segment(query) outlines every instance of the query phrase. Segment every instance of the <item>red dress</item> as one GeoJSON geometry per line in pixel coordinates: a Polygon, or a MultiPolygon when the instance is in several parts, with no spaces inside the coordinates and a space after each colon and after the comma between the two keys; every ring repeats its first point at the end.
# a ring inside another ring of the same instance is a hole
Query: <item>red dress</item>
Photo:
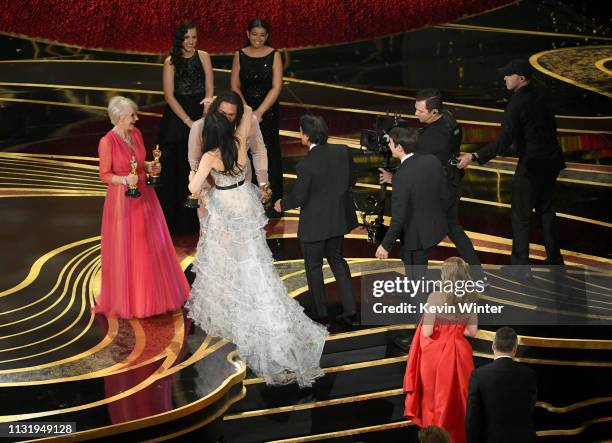
{"type": "Polygon", "coordinates": [[[101,233],[101,258],[102,262],[101,291],[94,311],[121,318],[143,318],[175,310],[181,307],[188,297],[190,288],[178,261],[155,191],[144,183],[146,178],[143,165],[146,155],[142,135],[138,129],[132,129],[131,133],[134,146],[134,150],[113,131],[109,131],[99,142],[100,179],[109,184],[103,210],[101,233]],[[112,184],[112,175],[126,176],[130,171],[130,160],[134,154],[137,161],[138,187],[142,195],[138,198],[125,197],[127,186],[112,184]]]}
{"type": "Polygon", "coordinates": [[[436,425],[445,429],[450,433],[452,443],[465,443],[466,439],[464,422],[469,378],[473,369],[472,347],[463,334],[468,320],[453,322],[436,317],[433,334],[429,337],[422,336],[422,321],[417,327],[408,358],[403,387],[406,394],[405,405],[405,416],[421,427],[436,425]]]}

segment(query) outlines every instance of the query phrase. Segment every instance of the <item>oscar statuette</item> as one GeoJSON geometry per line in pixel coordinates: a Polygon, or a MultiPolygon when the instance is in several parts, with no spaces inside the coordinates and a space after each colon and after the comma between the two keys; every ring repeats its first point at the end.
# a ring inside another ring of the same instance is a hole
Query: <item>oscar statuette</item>
{"type": "MultiPolygon", "coordinates": [[[[128,185],[128,189],[125,194],[127,197],[136,198],[141,196],[141,194],[139,190],[137,185],[128,185]]],[[[131,172],[130,170],[130,175],[136,175],[137,162],[135,156],[132,156],[132,158],[130,162],[131,172]]]]}
{"type": "MultiPolygon", "coordinates": [[[[156,187],[160,185],[161,181],[159,173],[152,172],[147,175],[146,183],[151,186],[156,187]]],[[[153,156],[153,160],[152,165],[159,165],[159,160],[162,154],[158,144],[157,144],[155,149],[152,152],[153,156]]]]}

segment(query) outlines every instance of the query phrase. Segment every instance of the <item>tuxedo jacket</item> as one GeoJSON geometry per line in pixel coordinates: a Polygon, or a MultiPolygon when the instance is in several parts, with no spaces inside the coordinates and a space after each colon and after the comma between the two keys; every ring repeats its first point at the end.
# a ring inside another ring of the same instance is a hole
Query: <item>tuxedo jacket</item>
{"type": "Polygon", "coordinates": [[[281,200],[281,209],[286,211],[297,207],[301,207],[298,231],[299,241],[310,242],[326,240],[334,237],[343,236],[357,226],[357,219],[350,193],[350,188],[356,183],[356,168],[349,150],[345,145],[321,144],[313,147],[304,159],[297,164],[297,180],[290,193],[281,200]]]}
{"type": "Polygon", "coordinates": [[[428,154],[415,154],[404,160],[393,177],[392,187],[392,217],[390,226],[382,242],[382,246],[389,252],[392,248],[396,239],[401,236],[403,249],[416,250],[427,249],[437,245],[448,232],[445,210],[448,204],[448,189],[442,166],[435,156],[428,154]]]}
{"type": "Polygon", "coordinates": [[[471,443],[513,443],[517,442],[526,443],[536,442],[536,433],[532,416],[537,396],[536,373],[530,368],[514,361],[510,358],[502,357],[473,371],[469,383],[466,413],[466,427],[467,441],[471,443]]]}

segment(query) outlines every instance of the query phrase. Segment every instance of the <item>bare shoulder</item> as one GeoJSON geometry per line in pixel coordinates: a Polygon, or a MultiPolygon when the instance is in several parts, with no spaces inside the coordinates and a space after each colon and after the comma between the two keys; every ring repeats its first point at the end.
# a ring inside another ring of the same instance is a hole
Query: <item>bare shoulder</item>
{"type": "Polygon", "coordinates": [[[205,60],[210,59],[210,56],[207,52],[202,50],[198,50],[198,54],[201,60],[205,60]]]}
{"type": "Polygon", "coordinates": [[[445,293],[441,292],[432,292],[428,297],[427,303],[431,305],[443,305],[446,300],[447,296],[445,293]]]}
{"type": "Polygon", "coordinates": [[[164,61],[164,66],[172,66],[171,60],[171,56],[167,56],[164,61]]]}

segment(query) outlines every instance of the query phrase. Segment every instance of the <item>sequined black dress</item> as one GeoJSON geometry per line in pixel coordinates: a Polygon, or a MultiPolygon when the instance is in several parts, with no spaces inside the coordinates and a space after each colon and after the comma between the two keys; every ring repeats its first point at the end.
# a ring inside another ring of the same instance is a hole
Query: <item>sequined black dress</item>
{"type": "MultiPolygon", "coordinates": [[[[269,54],[263,57],[250,57],[239,49],[240,70],[239,74],[242,93],[247,103],[254,111],[259,107],[272,87],[273,83],[273,64],[276,51],[274,50],[269,54]]],[[[278,100],[264,113],[260,126],[267,151],[269,180],[273,193],[272,202],[283,196],[282,164],[279,135],[279,105],[278,100]]]]}
{"type": "MultiPolygon", "coordinates": [[[[161,163],[162,167],[161,180],[161,186],[156,189],[170,233],[178,235],[190,235],[199,233],[199,224],[197,214],[193,209],[187,209],[183,205],[188,194],[188,177],[190,169],[187,153],[188,138],[190,129],[167,105],[164,111],[158,135],[158,142],[162,151],[161,163]]],[[[203,105],[199,105],[205,96],[205,73],[197,51],[191,58],[184,59],[180,66],[175,66],[174,85],[174,96],[188,115],[194,121],[200,119],[203,114],[203,105]]]]}

